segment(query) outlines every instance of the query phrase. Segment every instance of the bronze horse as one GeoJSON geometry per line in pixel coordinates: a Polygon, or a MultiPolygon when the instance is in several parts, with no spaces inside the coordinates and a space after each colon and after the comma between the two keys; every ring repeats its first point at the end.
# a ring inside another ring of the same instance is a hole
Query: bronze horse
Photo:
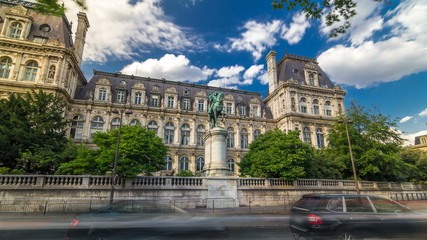
{"type": "Polygon", "coordinates": [[[209,103],[210,103],[208,111],[208,119],[210,124],[210,128],[213,128],[218,126],[218,118],[221,113],[222,119],[223,122],[224,118],[224,113],[225,115],[223,108],[223,101],[224,93],[222,92],[214,92],[209,95],[209,103]]]}

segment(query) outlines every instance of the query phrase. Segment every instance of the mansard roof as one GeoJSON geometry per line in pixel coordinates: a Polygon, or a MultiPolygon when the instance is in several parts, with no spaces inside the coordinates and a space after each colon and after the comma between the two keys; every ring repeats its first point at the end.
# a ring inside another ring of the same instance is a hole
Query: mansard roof
{"type": "Polygon", "coordinates": [[[71,25],[65,15],[61,16],[56,16],[37,12],[33,9],[36,4],[28,2],[17,0],[0,0],[0,17],[4,20],[0,22],[0,29],[2,28],[7,14],[10,14],[11,10],[15,8],[20,5],[28,9],[28,13],[25,13],[25,17],[31,18],[33,22],[28,36],[27,41],[33,42],[36,37],[47,39],[46,43],[56,45],[63,45],[68,48],[73,46],[71,25]],[[43,32],[40,27],[45,24],[48,24],[51,30],[47,32],[43,32]]]}
{"type": "Polygon", "coordinates": [[[278,62],[277,67],[277,77],[278,81],[291,82],[299,83],[300,84],[309,85],[308,80],[309,79],[305,79],[304,70],[312,70],[318,72],[319,86],[321,87],[333,89],[335,86],[326,74],[320,67],[316,59],[286,53],[284,57],[278,62]]]}

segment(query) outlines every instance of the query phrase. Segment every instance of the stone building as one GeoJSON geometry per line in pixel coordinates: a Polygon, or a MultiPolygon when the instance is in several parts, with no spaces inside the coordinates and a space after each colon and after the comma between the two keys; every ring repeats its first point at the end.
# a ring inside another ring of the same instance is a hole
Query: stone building
{"type": "Polygon", "coordinates": [[[326,145],[328,129],[335,117],[343,113],[345,92],[338,86],[333,84],[319,66],[316,59],[287,54],[277,62],[275,52],[271,51],[266,57],[268,69],[269,93],[264,99],[259,93],[232,89],[228,89],[167,80],[96,71],[90,81],[86,80],[81,70],[81,65],[86,33],[90,25],[84,13],[78,13],[78,24],[74,42],[72,38],[71,26],[65,16],[59,17],[41,14],[34,11],[31,3],[14,0],[0,0],[0,99],[13,92],[24,93],[31,89],[42,89],[63,96],[68,105],[66,116],[71,122],[68,134],[74,141],[90,144],[94,132],[117,128],[120,123],[120,115],[115,110],[119,109],[132,114],[124,114],[123,124],[140,124],[156,132],[170,148],[166,161],[165,169],[176,173],[182,170],[200,172],[204,164],[204,137],[209,128],[207,111],[208,107],[208,95],[215,90],[225,92],[224,107],[226,117],[222,125],[228,131],[227,144],[227,160],[231,169],[238,175],[237,164],[247,152],[249,144],[261,134],[277,127],[283,131],[300,130],[302,140],[316,147],[322,147],[326,145]]]}
{"type": "Polygon", "coordinates": [[[414,146],[410,147],[413,149],[425,151],[427,151],[427,135],[423,135],[415,137],[414,146]]]}

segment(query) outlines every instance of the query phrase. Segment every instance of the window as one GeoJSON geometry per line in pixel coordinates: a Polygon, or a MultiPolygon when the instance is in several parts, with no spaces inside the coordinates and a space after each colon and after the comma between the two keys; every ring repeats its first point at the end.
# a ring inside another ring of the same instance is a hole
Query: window
{"type": "Polygon", "coordinates": [[[343,212],[343,201],[342,197],[337,197],[330,199],[327,205],[327,209],[334,212],[343,212]]]}
{"type": "Polygon", "coordinates": [[[157,122],[153,121],[150,121],[148,124],[147,128],[149,129],[147,130],[151,130],[154,131],[157,135],[158,131],[158,126],[157,122]]]}
{"type": "Polygon", "coordinates": [[[338,104],[338,113],[341,115],[343,113],[342,109],[341,104],[338,104]]]}
{"type": "Polygon", "coordinates": [[[261,133],[259,129],[255,129],[257,130],[254,130],[253,134],[253,138],[254,140],[258,139],[261,133]]]}
{"type": "Polygon", "coordinates": [[[308,127],[304,127],[303,130],[303,139],[304,143],[311,143],[311,136],[310,129],[308,127]]]}
{"type": "Polygon", "coordinates": [[[190,110],[190,99],[183,99],[183,110],[190,110]]]}
{"type": "Polygon", "coordinates": [[[106,90],[104,89],[100,89],[98,95],[98,100],[105,101],[106,99],[106,90]]]}
{"type": "Polygon", "coordinates": [[[32,61],[27,64],[25,74],[25,79],[23,80],[30,81],[35,81],[36,79],[38,68],[38,64],[36,63],[38,62],[32,61]]]}
{"type": "Polygon", "coordinates": [[[109,129],[113,130],[119,128],[120,124],[120,118],[115,118],[113,120],[112,118],[111,124],[111,128],[109,129]]]}
{"type": "Polygon", "coordinates": [[[205,161],[203,157],[198,157],[196,160],[196,171],[202,171],[204,166],[205,161]]]}
{"type": "Polygon", "coordinates": [[[102,117],[98,116],[97,116],[93,118],[91,122],[90,137],[93,138],[94,133],[99,131],[103,131],[104,121],[102,117]]]}
{"type": "Polygon", "coordinates": [[[10,73],[12,66],[12,60],[8,57],[4,58],[0,61],[0,78],[9,78],[10,73]]]}
{"type": "Polygon", "coordinates": [[[156,107],[160,106],[159,105],[159,102],[160,96],[158,95],[152,95],[151,98],[151,106],[156,107]]]}
{"type": "Polygon", "coordinates": [[[125,91],[118,91],[117,94],[117,102],[122,103],[126,102],[125,101],[126,93],[125,91]]]}
{"type": "Polygon", "coordinates": [[[134,119],[130,121],[129,125],[135,125],[139,124],[140,126],[141,122],[137,119],[134,119]]]}
{"type": "Polygon", "coordinates": [[[345,197],[345,201],[347,212],[373,212],[373,210],[370,203],[366,197],[362,196],[358,197],[345,197]]]}
{"type": "Polygon", "coordinates": [[[378,197],[371,196],[368,198],[370,198],[378,213],[395,213],[410,212],[410,210],[394,202],[387,199],[382,198],[378,197]]]}
{"type": "Polygon", "coordinates": [[[259,117],[258,106],[257,105],[253,105],[252,108],[252,116],[257,117],[259,117]]]}
{"type": "Polygon", "coordinates": [[[241,116],[245,116],[246,114],[246,107],[244,106],[240,106],[239,109],[239,113],[241,116]]]}
{"type": "Polygon", "coordinates": [[[205,142],[204,143],[205,131],[205,127],[203,125],[199,125],[197,128],[196,139],[197,137],[197,146],[204,146],[205,142]]]}
{"type": "Polygon", "coordinates": [[[234,159],[230,158],[227,160],[227,162],[228,166],[230,170],[230,171],[234,172],[235,170],[235,163],[234,159]]]}
{"type": "Polygon", "coordinates": [[[315,77],[313,73],[310,73],[309,75],[309,79],[310,85],[314,86],[315,84],[315,77]]]}
{"type": "Polygon", "coordinates": [[[322,130],[323,129],[318,128],[316,131],[317,143],[317,145],[319,148],[323,148],[324,146],[324,136],[322,130]]]}
{"type": "Polygon", "coordinates": [[[332,110],[331,103],[332,102],[329,101],[325,102],[325,114],[328,116],[332,116],[332,110]]]}
{"type": "Polygon", "coordinates": [[[179,164],[179,171],[189,170],[189,161],[188,157],[184,156],[182,157],[181,158],[179,164]]]}
{"type": "Polygon", "coordinates": [[[174,125],[172,123],[168,122],[167,124],[166,122],[164,133],[164,140],[166,144],[172,144],[174,140],[174,125]]]}
{"type": "Polygon", "coordinates": [[[226,103],[226,113],[228,114],[232,114],[232,103],[226,103]]]}
{"type": "Polygon", "coordinates": [[[170,108],[174,108],[174,97],[173,96],[169,96],[168,98],[167,107],[170,108]]]}
{"type": "Polygon", "coordinates": [[[421,142],[422,144],[426,144],[426,138],[421,138],[421,142]]]}
{"type": "Polygon", "coordinates": [[[165,170],[172,170],[172,167],[173,161],[171,156],[166,156],[165,159],[166,164],[165,165],[165,170]]]}
{"type": "Polygon", "coordinates": [[[200,112],[204,111],[204,100],[198,100],[198,111],[202,111],[200,112]]]}
{"type": "Polygon", "coordinates": [[[83,134],[84,122],[84,117],[81,115],[76,115],[78,116],[74,116],[72,119],[71,127],[70,138],[77,139],[81,139],[83,134]]]}
{"type": "Polygon", "coordinates": [[[240,130],[241,144],[241,148],[248,148],[248,133],[246,129],[244,128],[240,130]]]}
{"type": "Polygon", "coordinates": [[[10,32],[9,37],[16,39],[19,39],[21,36],[22,31],[23,27],[22,24],[21,24],[17,22],[13,22],[10,26],[10,32]]]}
{"type": "Polygon", "coordinates": [[[142,104],[142,94],[141,92],[137,92],[136,94],[135,92],[134,104],[142,104]]]}
{"type": "Polygon", "coordinates": [[[51,27],[47,24],[42,24],[39,29],[40,31],[45,32],[50,32],[51,31],[51,27]]]}
{"type": "Polygon", "coordinates": [[[190,139],[190,127],[189,125],[185,123],[186,124],[182,124],[181,129],[181,145],[189,145],[190,139]]]}
{"type": "Polygon", "coordinates": [[[313,102],[313,114],[320,114],[319,107],[319,102],[316,98],[313,102]]]}
{"type": "Polygon", "coordinates": [[[228,132],[227,139],[227,147],[230,148],[234,148],[234,129],[232,128],[228,128],[227,131],[228,132]]]}
{"type": "Polygon", "coordinates": [[[300,105],[300,112],[303,113],[307,113],[307,102],[306,98],[301,98],[299,103],[300,105]]]}

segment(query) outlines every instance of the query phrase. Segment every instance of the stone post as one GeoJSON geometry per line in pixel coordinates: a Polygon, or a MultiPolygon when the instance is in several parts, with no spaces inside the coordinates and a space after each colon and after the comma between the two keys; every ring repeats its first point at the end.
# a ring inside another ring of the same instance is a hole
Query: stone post
{"type": "Polygon", "coordinates": [[[209,131],[205,137],[205,158],[206,164],[202,172],[203,176],[214,177],[218,177],[231,176],[231,172],[226,161],[226,142],[227,132],[224,128],[220,127],[215,127],[209,131]]]}

